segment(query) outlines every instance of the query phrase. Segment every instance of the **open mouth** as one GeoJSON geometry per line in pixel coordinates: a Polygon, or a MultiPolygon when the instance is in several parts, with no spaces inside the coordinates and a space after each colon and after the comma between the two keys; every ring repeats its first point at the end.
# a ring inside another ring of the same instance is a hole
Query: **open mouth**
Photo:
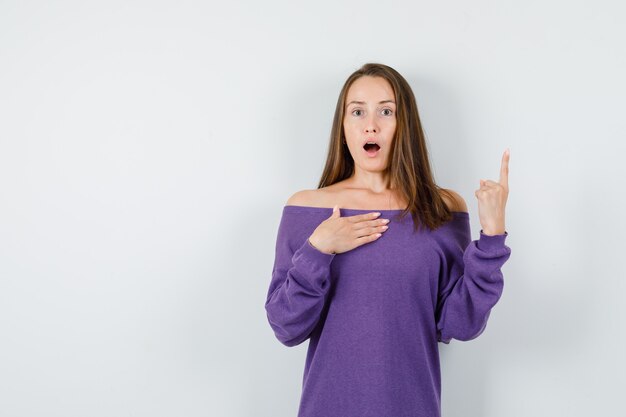
{"type": "Polygon", "coordinates": [[[374,143],[366,143],[363,147],[366,152],[368,155],[369,156],[375,156],[378,152],[380,150],[380,146],[378,144],[374,143]]]}

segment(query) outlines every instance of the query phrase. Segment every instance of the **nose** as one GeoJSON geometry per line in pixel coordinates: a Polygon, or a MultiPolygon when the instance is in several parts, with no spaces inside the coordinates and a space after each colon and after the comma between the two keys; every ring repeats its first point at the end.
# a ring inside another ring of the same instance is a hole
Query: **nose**
{"type": "Polygon", "coordinates": [[[365,126],[365,132],[368,133],[374,133],[378,132],[378,127],[376,121],[376,116],[377,115],[373,114],[367,118],[365,126]]]}

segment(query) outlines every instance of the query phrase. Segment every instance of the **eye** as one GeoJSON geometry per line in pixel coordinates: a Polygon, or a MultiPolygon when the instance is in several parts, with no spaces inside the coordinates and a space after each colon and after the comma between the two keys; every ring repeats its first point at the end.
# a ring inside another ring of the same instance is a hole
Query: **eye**
{"type": "Polygon", "coordinates": [[[355,114],[355,112],[361,112],[361,110],[359,109],[355,109],[357,110],[353,110],[352,113],[354,115],[358,116],[361,114],[355,114]]]}
{"type": "Polygon", "coordinates": [[[383,109],[383,112],[387,111],[390,113],[386,114],[384,114],[388,116],[392,114],[392,110],[390,109],[383,109]]]}

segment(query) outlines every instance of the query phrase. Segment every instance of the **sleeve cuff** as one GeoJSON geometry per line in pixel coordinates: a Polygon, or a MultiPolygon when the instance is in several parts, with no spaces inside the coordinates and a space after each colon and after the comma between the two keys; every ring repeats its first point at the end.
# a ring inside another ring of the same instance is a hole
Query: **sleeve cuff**
{"type": "Polygon", "coordinates": [[[502,234],[492,235],[492,236],[484,234],[482,228],[480,231],[480,237],[477,243],[477,248],[483,251],[491,251],[503,248],[505,247],[505,241],[508,234],[506,231],[502,234]]]}
{"type": "Polygon", "coordinates": [[[327,267],[331,263],[333,259],[336,254],[328,254],[321,251],[316,248],[311,244],[307,238],[303,245],[298,249],[296,256],[307,263],[312,265],[317,266],[327,267]]]}

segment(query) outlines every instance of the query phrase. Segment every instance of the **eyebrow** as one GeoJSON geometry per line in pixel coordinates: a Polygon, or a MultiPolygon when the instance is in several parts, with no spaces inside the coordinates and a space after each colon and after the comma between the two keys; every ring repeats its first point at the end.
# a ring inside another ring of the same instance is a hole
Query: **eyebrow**
{"type": "MultiPolygon", "coordinates": [[[[348,103],[347,102],[346,107],[347,107],[351,104],[359,104],[363,105],[366,103],[362,101],[352,101],[348,103]]],[[[392,100],[382,100],[384,101],[380,101],[379,104],[390,103],[396,103],[392,100]]]]}

